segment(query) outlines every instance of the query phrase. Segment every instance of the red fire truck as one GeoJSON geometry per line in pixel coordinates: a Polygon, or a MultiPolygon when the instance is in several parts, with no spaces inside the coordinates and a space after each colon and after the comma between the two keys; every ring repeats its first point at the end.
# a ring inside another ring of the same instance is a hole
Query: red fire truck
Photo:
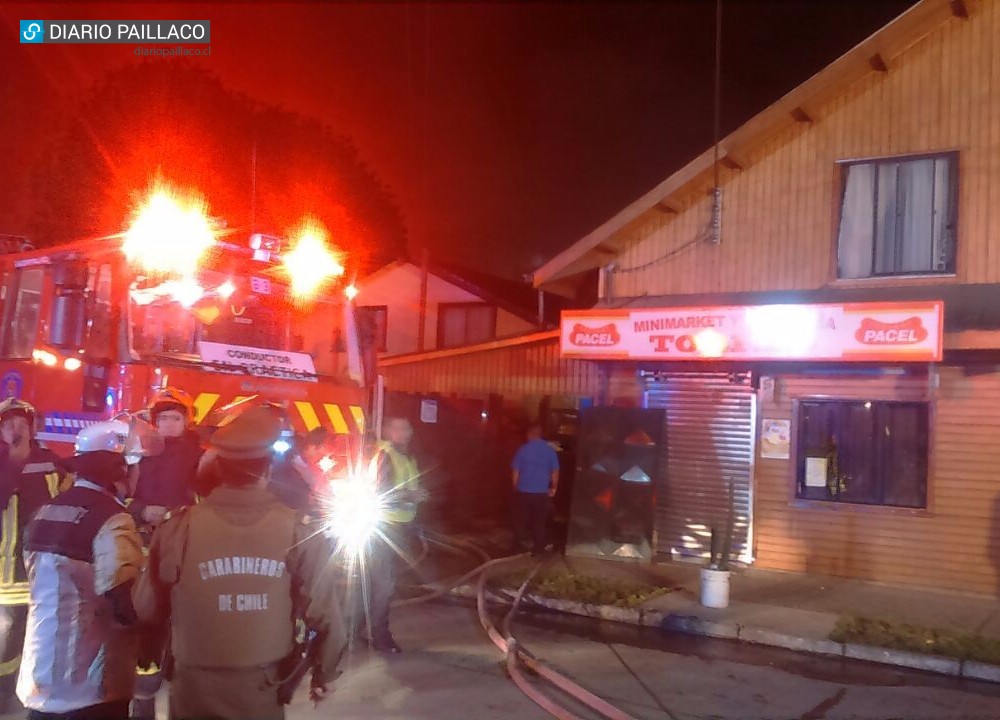
{"type": "Polygon", "coordinates": [[[79,429],[122,411],[144,408],[152,394],[168,385],[185,389],[194,399],[197,422],[228,404],[256,396],[285,404],[294,429],[302,432],[323,425],[342,440],[346,451],[364,433],[367,397],[351,306],[341,280],[333,279],[308,298],[294,296],[294,279],[282,265],[283,249],[276,239],[254,236],[243,243],[214,235],[206,248],[164,247],[164,237],[154,238],[159,252],[179,252],[190,267],[183,273],[146,266],[131,255],[126,236],[76,242],[46,249],[30,249],[8,238],[0,258],[0,399],[16,396],[34,404],[44,422],[37,435],[59,453],[66,453],[79,429]]]}

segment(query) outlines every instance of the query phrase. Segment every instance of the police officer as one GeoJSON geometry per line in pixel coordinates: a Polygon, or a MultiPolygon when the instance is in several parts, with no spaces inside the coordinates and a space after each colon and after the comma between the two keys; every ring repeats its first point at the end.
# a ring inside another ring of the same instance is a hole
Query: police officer
{"type": "Polygon", "coordinates": [[[76,438],[77,455],[62,462],[77,476],[71,488],[40,508],[29,523],[24,541],[30,589],[28,624],[16,694],[29,711],[28,718],[126,718],[133,689],[136,654],[135,614],[131,602],[131,586],[144,563],[141,538],[122,501],[127,489],[129,464],[137,462],[141,454],[153,451],[154,429],[139,433],[139,420],[99,422],[81,431],[76,438]]]}
{"type": "Polygon", "coordinates": [[[12,703],[25,630],[28,596],[27,577],[21,552],[23,529],[33,514],[56,495],[65,477],[55,464],[57,456],[37,443],[34,435],[36,412],[32,405],[15,397],[0,402],[0,435],[4,444],[0,454],[0,532],[0,619],[5,618],[9,623],[4,639],[0,641],[0,715],[12,703]]]}
{"type": "Polygon", "coordinates": [[[275,410],[267,406],[250,409],[214,433],[204,468],[215,475],[214,487],[200,503],[168,517],[155,532],[149,554],[149,565],[136,587],[134,598],[139,617],[146,623],[168,622],[170,629],[170,659],[164,671],[170,683],[170,717],[175,718],[284,718],[279,683],[287,677],[285,660],[295,659],[296,618],[318,637],[307,660],[312,669],[311,697],[321,699],[334,675],[344,644],[341,619],[333,598],[334,579],[329,544],[310,524],[266,490],[273,445],[280,435],[280,423],[275,410]]]}
{"type": "MultiPolygon", "coordinates": [[[[413,435],[412,425],[405,418],[388,418],[383,433],[385,439],[378,444],[374,460],[377,474],[377,491],[382,496],[385,507],[384,519],[390,524],[386,531],[396,536],[396,544],[405,543],[404,535],[416,516],[417,505],[427,499],[428,493],[420,486],[418,465],[408,449],[413,435]]],[[[370,615],[368,619],[372,646],[377,651],[394,654],[402,652],[392,635],[389,626],[389,609],[395,589],[394,552],[386,542],[377,539],[370,545],[367,572],[369,581],[370,615]]]]}
{"type": "MultiPolygon", "coordinates": [[[[163,439],[165,447],[162,453],[143,458],[139,464],[139,474],[129,507],[145,543],[149,543],[154,529],[163,519],[168,511],[193,504],[195,500],[196,473],[203,452],[198,435],[191,428],[194,404],[189,394],[179,388],[167,387],[156,393],[147,408],[150,419],[163,439]]],[[[155,696],[161,685],[159,663],[154,660],[148,667],[139,670],[131,717],[137,719],[152,719],[155,715],[155,696]]],[[[143,646],[155,654],[162,645],[163,639],[157,636],[154,629],[147,629],[143,635],[143,646]]]]}

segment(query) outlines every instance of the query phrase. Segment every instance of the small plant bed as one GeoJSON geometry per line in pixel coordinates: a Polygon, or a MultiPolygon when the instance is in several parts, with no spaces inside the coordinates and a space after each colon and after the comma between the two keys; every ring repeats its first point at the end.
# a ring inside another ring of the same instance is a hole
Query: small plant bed
{"type": "Polygon", "coordinates": [[[948,630],[943,630],[868,618],[842,616],[830,636],[831,640],[844,643],[854,643],[866,645],[1000,665],[1000,639],[948,630]]]}
{"type": "MultiPolygon", "coordinates": [[[[535,575],[527,589],[526,593],[595,605],[606,605],[630,608],[635,607],[651,599],[670,592],[670,588],[661,587],[639,582],[613,579],[575,573],[562,569],[543,569],[535,575]]],[[[495,576],[494,583],[503,588],[517,590],[528,576],[530,569],[521,569],[512,571],[495,576]]]]}

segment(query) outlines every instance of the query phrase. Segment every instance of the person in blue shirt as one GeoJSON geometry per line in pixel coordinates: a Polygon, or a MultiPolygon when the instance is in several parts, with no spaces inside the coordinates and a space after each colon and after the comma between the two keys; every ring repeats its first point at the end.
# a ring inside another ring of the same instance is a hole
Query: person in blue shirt
{"type": "Polygon", "coordinates": [[[547,542],[547,533],[551,502],[556,493],[559,479],[559,464],[556,452],[542,437],[542,427],[536,423],[530,426],[527,433],[527,441],[516,451],[511,464],[514,495],[513,509],[514,529],[514,553],[521,552],[523,540],[530,534],[532,541],[532,556],[537,557],[544,553],[547,542]]]}

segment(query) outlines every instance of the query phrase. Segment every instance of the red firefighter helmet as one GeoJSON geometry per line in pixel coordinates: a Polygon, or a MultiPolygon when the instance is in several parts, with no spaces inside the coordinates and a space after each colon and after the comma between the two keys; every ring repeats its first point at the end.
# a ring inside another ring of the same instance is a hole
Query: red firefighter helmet
{"type": "Polygon", "coordinates": [[[172,387],[166,387],[156,393],[147,407],[152,421],[155,425],[157,415],[161,412],[168,410],[175,410],[184,414],[189,423],[194,417],[194,401],[188,393],[178,388],[172,387]]]}

